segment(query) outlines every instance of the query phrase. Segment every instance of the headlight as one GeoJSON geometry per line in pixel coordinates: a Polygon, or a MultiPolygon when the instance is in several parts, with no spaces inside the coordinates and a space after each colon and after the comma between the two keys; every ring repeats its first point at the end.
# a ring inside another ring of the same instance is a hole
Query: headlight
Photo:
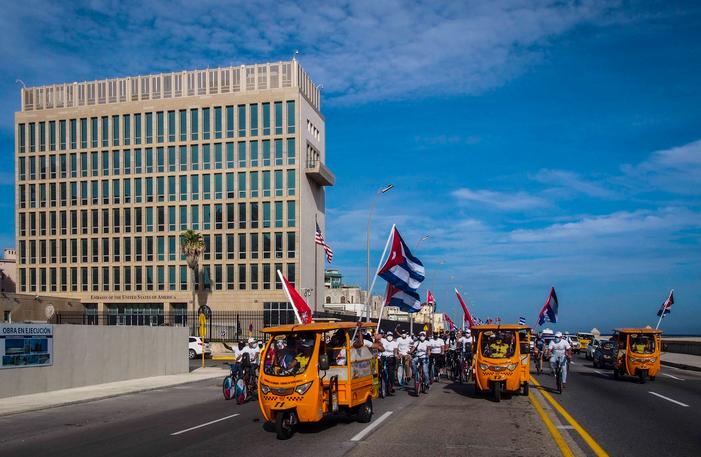
{"type": "Polygon", "coordinates": [[[270,388],[266,385],[261,383],[260,386],[261,391],[263,394],[267,394],[270,393],[270,388]]]}
{"type": "Polygon", "coordinates": [[[511,371],[515,370],[517,366],[517,364],[509,364],[507,367],[508,370],[511,371]]]}
{"type": "Polygon", "coordinates": [[[313,382],[314,381],[311,381],[300,385],[295,388],[295,392],[299,394],[299,395],[303,395],[308,391],[311,386],[313,382]]]}
{"type": "Polygon", "coordinates": [[[485,364],[479,364],[479,368],[484,371],[488,370],[489,366],[485,364]]]}
{"type": "Polygon", "coordinates": [[[504,371],[507,367],[505,366],[492,366],[490,367],[493,371],[498,372],[504,371]]]}

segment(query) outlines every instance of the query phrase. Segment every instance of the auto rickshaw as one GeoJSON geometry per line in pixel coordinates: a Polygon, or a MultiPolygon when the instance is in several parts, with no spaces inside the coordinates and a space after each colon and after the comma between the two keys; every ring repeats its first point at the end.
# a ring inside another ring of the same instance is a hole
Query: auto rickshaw
{"type": "Polygon", "coordinates": [[[266,423],[274,423],[278,439],[289,439],[298,423],[317,422],[330,415],[340,413],[354,415],[359,422],[370,422],[373,412],[372,400],[377,397],[378,373],[371,351],[361,343],[353,345],[351,340],[357,329],[374,327],[373,323],[337,322],[324,323],[294,324],[267,328],[262,331],[270,336],[261,355],[261,364],[258,384],[259,392],[258,401],[266,423]]]}
{"type": "Polygon", "coordinates": [[[650,328],[622,328],[615,330],[611,339],[617,343],[617,354],[614,366],[614,378],[618,379],[625,375],[637,377],[640,383],[644,383],[648,377],[653,382],[660,367],[660,356],[662,331],[650,328]]]}
{"type": "Polygon", "coordinates": [[[582,332],[578,332],[577,335],[580,345],[580,351],[584,351],[586,353],[588,347],[592,342],[595,336],[591,333],[582,332]]]}
{"type": "Polygon", "coordinates": [[[500,401],[502,392],[517,393],[528,395],[529,387],[530,350],[529,345],[531,329],[524,325],[479,325],[471,328],[475,348],[473,362],[473,367],[475,390],[478,394],[490,390],[494,399],[500,401]]]}

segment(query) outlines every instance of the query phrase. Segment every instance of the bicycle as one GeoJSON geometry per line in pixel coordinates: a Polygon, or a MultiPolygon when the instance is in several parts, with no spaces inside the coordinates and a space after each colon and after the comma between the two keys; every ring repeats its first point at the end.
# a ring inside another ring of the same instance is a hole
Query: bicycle
{"type": "Polygon", "coordinates": [[[246,354],[244,354],[238,374],[238,378],[235,384],[235,396],[238,404],[243,404],[250,398],[257,396],[257,382],[256,367],[252,364],[250,362],[246,354]]]}
{"type": "Polygon", "coordinates": [[[235,396],[235,392],[236,390],[235,386],[237,378],[238,370],[238,365],[237,363],[230,364],[230,374],[224,378],[222,387],[223,393],[225,400],[229,400],[235,396]]]}
{"type": "Polygon", "coordinates": [[[451,381],[456,382],[456,381],[460,382],[460,372],[461,366],[460,359],[458,355],[455,351],[449,351],[447,357],[448,361],[447,365],[449,377],[451,381]]]}
{"type": "Polygon", "coordinates": [[[410,362],[410,357],[407,355],[400,355],[398,359],[397,373],[397,377],[398,383],[402,387],[407,385],[409,380],[409,376],[406,369],[407,361],[408,359],[410,362]]]}
{"type": "Polygon", "coordinates": [[[566,359],[557,358],[555,364],[555,371],[556,385],[558,393],[562,394],[563,382],[562,376],[563,374],[563,366],[567,363],[566,359]]]}
{"type": "Polygon", "coordinates": [[[539,351],[534,354],[534,363],[536,371],[538,375],[542,374],[542,355],[539,351]]]}
{"type": "Polygon", "coordinates": [[[462,383],[462,382],[467,383],[471,380],[472,370],[472,358],[470,352],[461,352],[460,357],[459,382],[462,383]]]}
{"type": "Polygon", "coordinates": [[[391,383],[388,357],[382,356],[380,359],[380,383],[379,394],[380,398],[391,395],[392,383],[391,383]]]}
{"type": "Polygon", "coordinates": [[[413,363],[413,369],[414,387],[416,395],[418,396],[420,391],[422,393],[427,393],[429,387],[428,384],[428,380],[425,379],[425,372],[424,368],[427,361],[425,357],[415,359],[416,363],[413,363]]]}

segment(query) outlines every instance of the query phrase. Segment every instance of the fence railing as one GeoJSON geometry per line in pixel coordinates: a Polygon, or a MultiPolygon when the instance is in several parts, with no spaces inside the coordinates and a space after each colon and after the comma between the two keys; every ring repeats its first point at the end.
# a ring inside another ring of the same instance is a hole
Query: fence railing
{"type": "MultiPolygon", "coordinates": [[[[251,336],[257,339],[263,339],[262,329],[266,327],[295,323],[294,312],[275,312],[247,310],[243,311],[213,311],[207,322],[207,341],[238,341],[245,340],[251,336]]],[[[198,315],[192,312],[186,313],[120,313],[102,312],[98,313],[65,311],[59,311],[49,321],[53,324],[95,325],[161,326],[176,326],[189,327],[191,336],[197,335],[199,326],[198,315]]],[[[335,320],[343,322],[352,322],[357,321],[357,317],[353,315],[325,312],[314,313],[314,319],[327,320],[335,320]]],[[[394,331],[398,328],[408,330],[408,323],[385,320],[381,324],[381,328],[386,331],[394,331]]]]}

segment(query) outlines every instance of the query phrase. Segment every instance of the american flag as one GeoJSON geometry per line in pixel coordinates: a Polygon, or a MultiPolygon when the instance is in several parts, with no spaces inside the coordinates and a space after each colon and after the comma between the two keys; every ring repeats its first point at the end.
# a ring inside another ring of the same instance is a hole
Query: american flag
{"type": "Polygon", "coordinates": [[[326,243],[319,227],[318,223],[316,223],[315,243],[322,246],[326,255],[326,258],[329,263],[331,263],[333,258],[333,251],[330,246],[326,243]]]}

